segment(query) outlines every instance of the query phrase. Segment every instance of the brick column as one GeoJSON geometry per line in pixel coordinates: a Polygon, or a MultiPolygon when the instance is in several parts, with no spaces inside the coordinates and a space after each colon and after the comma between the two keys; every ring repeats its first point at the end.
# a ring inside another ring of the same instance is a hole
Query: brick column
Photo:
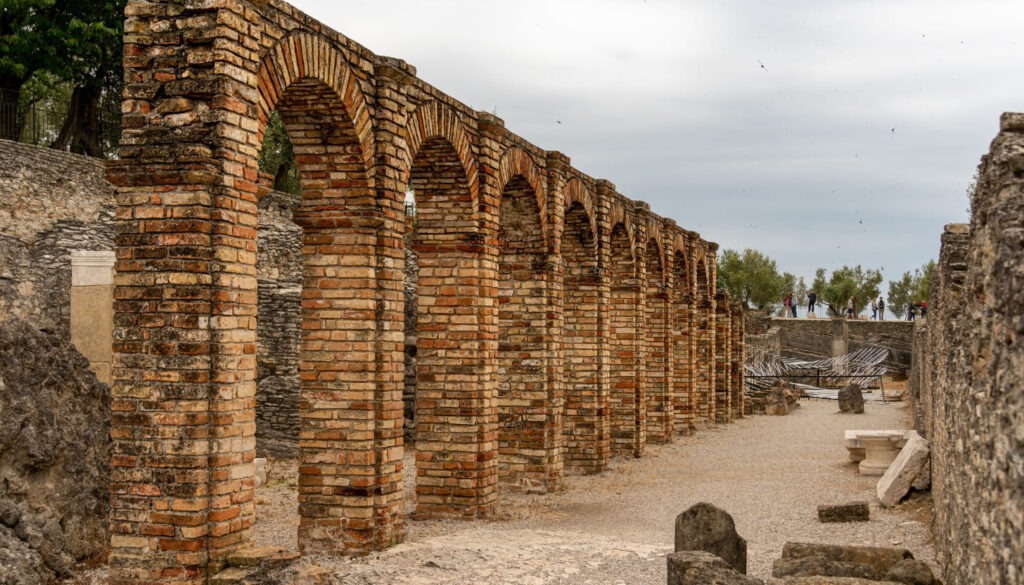
{"type": "Polygon", "coordinates": [[[649,233],[645,257],[645,303],[643,337],[645,350],[645,379],[644,388],[646,396],[647,422],[647,440],[653,443],[665,443],[672,441],[674,420],[670,393],[671,381],[671,364],[668,333],[669,315],[668,291],[660,248],[657,244],[660,232],[649,233]]]}
{"type": "Polygon", "coordinates": [[[111,433],[112,437],[110,579],[112,584],[203,583],[229,552],[248,540],[253,519],[253,493],[256,279],[256,167],[233,163],[248,137],[236,112],[253,112],[238,96],[252,95],[250,74],[235,64],[246,54],[230,25],[216,26],[222,19],[232,21],[242,6],[226,1],[186,7],[177,3],[130,2],[126,9],[124,118],[119,161],[107,173],[118,189],[117,199],[114,354],[111,433]]]}
{"type": "Polygon", "coordinates": [[[714,396],[715,408],[714,423],[721,424],[731,422],[732,415],[731,398],[731,381],[732,377],[731,368],[732,357],[731,352],[731,319],[730,300],[728,294],[720,292],[716,294],[715,325],[715,377],[714,396]]]}
{"type": "Polygon", "coordinates": [[[690,277],[688,266],[685,243],[680,241],[681,246],[677,246],[674,254],[671,305],[671,321],[673,376],[673,408],[675,419],[674,427],[677,433],[687,435],[692,433],[695,428],[694,410],[696,397],[694,367],[695,331],[692,306],[693,302],[690,277]]]}
{"type": "Polygon", "coordinates": [[[694,317],[696,333],[696,348],[695,361],[697,372],[697,391],[696,420],[698,424],[706,424],[714,421],[715,404],[714,400],[715,376],[715,307],[713,298],[709,296],[706,284],[702,287],[700,283],[701,274],[706,268],[702,261],[698,266],[698,282],[697,299],[694,317]]]}
{"type": "Polygon", "coordinates": [[[745,362],[745,327],[743,306],[741,301],[733,301],[730,306],[730,328],[732,336],[731,343],[731,397],[732,415],[734,419],[743,417],[745,398],[744,366],[745,362]]]}

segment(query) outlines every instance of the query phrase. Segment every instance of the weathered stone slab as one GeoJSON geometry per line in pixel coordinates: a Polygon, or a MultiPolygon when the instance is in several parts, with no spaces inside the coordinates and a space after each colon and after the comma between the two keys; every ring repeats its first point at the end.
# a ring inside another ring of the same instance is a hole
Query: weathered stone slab
{"type": "Polygon", "coordinates": [[[733,568],[745,575],[747,567],[746,541],[736,533],[734,521],[728,513],[709,503],[702,502],[694,505],[676,517],[675,524],[675,551],[695,550],[708,552],[721,558],[733,568]]]}
{"type": "Polygon", "coordinates": [[[924,562],[912,559],[906,559],[893,565],[885,576],[886,579],[908,585],[935,585],[941,582],[935,578],[930,567],[924,562]]]}
{"type": "Polygon", "coordinates": [[[886,574],[891,567],[901,560],[914,558],[911,552],[906,549],[879,547],[834,545],[810,543],[787,542],[784,546],[781,558],[790,559],[818,556],[835,561],[864,564],[870,566],[882,575],[886,574]]]}
{"type": "Polygon", "coordinates": [[[864,413],[864,400],[861,388],[856,384],[851,384],[838,391],[838,398],[839,408],[841,412],[860,414],[864,413]]]}
{"type": "Polygon", "coordinates": [[[765,585],[901,585],[900,583],[889,581],[878,581],[859,578],[847,577],[823,576],[807,576],[803,577],[771,578],[767,581],[765,585]]]}
{"type": "Polygon", "coordinates": [[[868,521],[870,512],[868,502],[857,501],[844,504],[828,505],[818,505],[818,511],[819,521],[824,523],[843,522],[868,521]]]}
{"type": "Polygon", "coordinates": [[[888,507],[896,505],[909,491],[914,480],[922,471],[929,461],[929,447],[927,441],[919,435],[916,431],[912,431],[908,440],[896,458],[890,465],[877,484],[877,495],[882,505],[888,507]]]}
{"type": "Polygon", "coordinates": [[[838,577],[852,577],[876,581],[881,578],[881,574],[871,566],[861,563],[830,560],[822,556],[811,556],[796,558],[783,558],[777,559],[773,562],[772,577],[790,577],[819,576],[838,577]]]}
{"type": "Polygon", "coordinates": [[[668,555],[667,560],[667,585],[764,585],[764,581],[738,572],[732,568],[721,558],[711,553],[698,550],[684,550],[668,555]]]}

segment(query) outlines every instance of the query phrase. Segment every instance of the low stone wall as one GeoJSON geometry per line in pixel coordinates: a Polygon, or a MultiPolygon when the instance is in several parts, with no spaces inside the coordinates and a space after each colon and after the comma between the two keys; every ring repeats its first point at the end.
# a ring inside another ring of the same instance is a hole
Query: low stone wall
{"type": "Polygon", "coordinates": [[[928,323],[918,328],[915,369],[912,379],[918,427],[931,442],[934,509],[933,535],[947,585],[986,583],[1020,583],[1024,569],[1024,373],[1024,237],[1024,114],[1003,114],[1000,132],[981,164],[969,228],[948,226],[943,237],[937,275],[933,278],[928,323]]]}

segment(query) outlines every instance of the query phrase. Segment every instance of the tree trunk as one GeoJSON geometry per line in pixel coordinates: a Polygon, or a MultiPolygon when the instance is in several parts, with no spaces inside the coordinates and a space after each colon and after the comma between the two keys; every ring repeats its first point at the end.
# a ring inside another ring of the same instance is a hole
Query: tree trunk
{"type": "Polygon", "coordinates": [[[98,86],[76,86],[73,91],[67,117],[58,136],[51,145],[51,149],[68,150],[74,153],[95,157],[102,157],[102,149],[100,139],[101,132],[99,116],[99,105],[102,89],[98,86]]]}
{"type": "Polygon", "coordinates": [[[18,107],[20,99],[20,91],[24,80],[2,77],[0,81],[0,139],[18,141],[21,137],[23,122],[23,118],[20,114],[18,107]]]}

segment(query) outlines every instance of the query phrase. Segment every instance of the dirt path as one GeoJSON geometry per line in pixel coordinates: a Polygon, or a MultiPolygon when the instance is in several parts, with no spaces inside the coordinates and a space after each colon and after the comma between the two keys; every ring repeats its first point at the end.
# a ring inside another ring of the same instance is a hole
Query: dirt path
{"type": "MultiPolygon", "coordinates": [[[[407,542],[381,553],[357,559],[307,559],[340,574],[346,584],[437,584],[512,583],[530,585],[638,584],[665,585],[665,554],[672,551],[674,516],[697,502],[708,501],[730,512],[747,541],[749,574],[770,577],[771,561],[778,557],[785,542],[792,540],[907,547],[920,559],[934,564],[934,552],[928,541],[928,499],[919,496],[891,511],[874,504],[875,479],[858,476],[842,442],[844,429],[908,428],[907,403],[887,404],[867,403],[865,415],[839,415],[835,401],[804,400],[794,413],[786,417],[757,416],[706,430],[668,445],[651,447],[643,459],[616,459],[608,472],[597,476],[568,477],[564,491],[544,496],[502,495],[500,520],[484,522],[410,522],[407,542]],[[819,524],[816,510],[817,504],[855,501],[872,501],[870,523],[819,524]]],[[[287,474],[259,491],[257,543],[294,547],[294,494],[287,474]]]]}

